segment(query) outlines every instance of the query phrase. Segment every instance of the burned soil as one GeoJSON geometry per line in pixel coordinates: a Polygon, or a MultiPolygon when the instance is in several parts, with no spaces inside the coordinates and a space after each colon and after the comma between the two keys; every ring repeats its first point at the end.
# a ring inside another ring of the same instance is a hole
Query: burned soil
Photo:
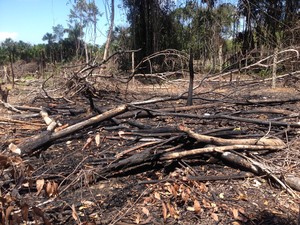
{"type": "Polygon", "coordinates": [[[194,92],[193,106],[186,106],[186,95],[179,95],[186,91],[188,86],[188,78],[183,78],[160,84],[143,84],[137,81],[126,84],[116,84],[112,81],[98,79],[96,87],[82,89],[78,88],[72,92],[66,92],[68,86],[58,77],[53,77],[43,87],[47,94],[41,89],[44,80],[38,79],[18,81],[15,88],[9,93],[8,101],[13,108],[1,106],[0,126],[1,206],[1,222],[13,224],[29,223],[44,224],[182,224],[188,225],[197,224],[279,224],[297,225],[298,220],[299,172],[300,145],[299,134],[299,117],[300,99],[296,84],[292,87],[286,85],[286,79],[278,80],[277,89],[271,89],[271,84],[269,80],[253,79],[228,80],[214,81],[207,78],[204,82],[198,74],[194,85],[201,84],[194,92]],[[108,115],[105,119],[81,127],[77,130],[55,139],[55,133],[63,132],[72,127],[103,114],[108,115]],[[45,111],[48,117],[57,123],[55,129],[49,131],[39,111],[45,111]],[[259,145],[261,148],[254,147],[262,138],[280,141],[281,145],[259,145]],[[32,147],[32,142],[40,142],[41,133],[50,139],[32,147]],[[245,139],[245,143],[225,145],[221,143],[245,139]],[[197,140],[198,135],[209,137],[207,141],[197,140]],[[238,157],[237,161],[227,158],[228,153],[238,157]],[[126,107],[115,114],[110,114],[122,106],[126,107]],[[293,184],[287,180],[291,175],[295,178],[293,184]],[[247,143],[249,139],[256,140],[254,144],[247,143]]]}

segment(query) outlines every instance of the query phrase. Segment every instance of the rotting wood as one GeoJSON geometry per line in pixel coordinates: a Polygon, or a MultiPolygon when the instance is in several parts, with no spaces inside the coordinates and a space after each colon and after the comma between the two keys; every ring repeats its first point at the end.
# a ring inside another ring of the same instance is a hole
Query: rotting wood
{"type": "Polygon", "coordinates": [[[103,121],[111,118],[117,115],[126,111],[127,109],[127,105],[122,105],[120,106],[112,109],[99,115],[93,117],[89,119],[78,123],[68,127],[55,133],[47,131],[41,133],[22,142],[17,146],[21,156],[33,154],[34,150],[35,150],[40,148],[58,139],[66,136],[80,130],[103,121]]]}

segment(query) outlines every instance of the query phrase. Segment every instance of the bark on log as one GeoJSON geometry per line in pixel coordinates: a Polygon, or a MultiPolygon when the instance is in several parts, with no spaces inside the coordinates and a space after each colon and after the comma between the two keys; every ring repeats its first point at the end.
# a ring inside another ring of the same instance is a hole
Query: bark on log
{"type": "Polygon", "coordinates": [[[68,127],[64,129],[54,133],[47,131],[30,138],[22,142],[18,145],[19,151],[21,156],[28,155],[32,154],[33,152],[41,147],[54,141],[58,139],[66,136],[85,128],[103,121],[109,119],[126,111],[127,109],[127,105],[122,105],[118,107],[110,110],[99,115],[93,117],[89,119],[78,123],[68,127]]]}
{"type": "Polygon", "coordinates": [[[163,161],[168,160],[179,159],[187,157],[194,156],[201,154],[208,153],[218,152],[220,153],[232,150],[250,150],[257,151],[268,150],[277,151],[282,149],[282,147],[280,146],[269,146],[249,145],[230,145],[226,146],[215,146],[203,148],[195,149],[184,151],[178,152],[174,152],[162,154],[159,160],[163,161]]]}
{"type": "Polygon", "coordinates": [[[272,146],[276,146],[284,148],[286,146],[284,142],[282,140],[274,138],[264,138],[264,137],[257,139],[227,139],[221,138],[205,135],[198,134],[194,132],[188,128],[183,126],[179,126],[178,129],[185,132],[191,137],[197,140],[197,141],[202,142],[209,144],[219,145],[253,145],[272,146]]]}
{"type": "Polygon", "coordinates": [[[274,174],[274,168],[270,168],[272,167],[266,165],[246,156],[242,156],[236,153],[228,152],[223,152],[225,153],[221,154],[221,158],[238,166],[241,166],[257,175],[263,176],[262,175],[266,176],[270,178],[275,182],[279,184],[279,185],[293,196],[295,195],[291,189],[292,188],[296,190],[298,188],[292,185],[291,185],[291,181],[286,183],[291,186],[288,186],[286,185],[284,181],[283,181],[278,177],[274,174]]]}

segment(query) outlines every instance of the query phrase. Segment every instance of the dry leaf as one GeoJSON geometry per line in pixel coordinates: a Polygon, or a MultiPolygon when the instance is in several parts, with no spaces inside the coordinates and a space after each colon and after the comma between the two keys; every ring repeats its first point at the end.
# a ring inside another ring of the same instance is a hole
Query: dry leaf
{"type": "Polygon", "coordinates": [[[14,165],[18,165],[23,164],[23,159],[22,158],[17,156],[14,156],[9,158],[12,164],[14,165]]]}
{"type": "Polygon", "coordinates": [[[211,214],[211,215],[214,220],[214,221],[218,222],[219,220],[218,215],[214,213],[211,214]]]}
{"type": "Polygon", "coordinates": [[[234,221],[230,224],[235,225],[241,225],[241,223],[237,221],[234,221]]]}
{"type": "Polygon", "coordinates": [[[57,196],[58,192],[58,184],[53,181],[49,182],[47,182],[46,187],[46,192],[49,197],[57,196]]]}
{"type": "Polygon", "coordinates": [[[166,205],[162,200],[162,208],[163,218],[165,222],[167,218],[167,209],[166,205]]]}
{"type": "Polygon", "coordinates": [[[173,185],[174,189],[176,192],[177,194],[179,190],[179,185],[175,183],[173,185]]]}
{"type": "Polygon", "coordinates": [[[9,217],[11,213],[14,208],[14,206],[9,206],[5,211],[5,221],[9,222],[7,221],[9,221],[9,217]]]}
{"type": "Polygon", "coordinates": [[[207,199],[203,199],[202,201],[204,209],[205,208],[210,209],[211,208],[211,204],[207,201],[205,200],[207,199]]]}
{"type": "Polygon", "coordinates": [[[185,202],[189,200],[190,196],[189,194],[184,191],[181,193],[181,196],[182,200],[186,201],[185,202]]]}
{"type": "Polygon", "coordinates": [[[208,190],[207,186],[203,183],[199,183],[199,185],[197,185],[197,186],[201,193],[206,193],[208,190]]]}
{"type": "Polygon", "coordinates": [[[193,211],[195,211],[194,207],[189,206],[185,208],[189,211],[195,212],[193,211]]]}
{"type": "Polygon", "coordinates": [[[36,181],[36,183],[37,195],[39,195],[43,189],[45,182],[45,180],[44,179],[40,179],[36,181]]]}
{"type": "Polygon", "coordinates": [[[9,157],[0,154],[0,167],[1,169],[5,169],[9,167],[10,165],[8,158],[9,157]]]}
{"type": "Polygon", "coordinates": [[[248,200],[246,195],[242,193],[239,193],[239,197],[238,195],[237,200],[241,200],[246,201],[248,200]]]}
{"type": "Polygon", "coordinates": [[[96,206],[96,203],[91,201],[86,200],[82,200],[81,203],[87,206],[87,207],[96,206]]]}
{"type": "Polygon", "coordinates": [[[172,204],[168,203],[167,202],[167,207],[171,217],[172,217],[176,219],[180,218],[179,217],[179,213],[178,212],[172,204]]]}
{"type": "Polygon", "coordinates": [[[86,142],[82,149],[83,150],[84,150],[90,147],[91,144],[93,140],[93,138],[89,137],[86,142]]]}
{"type": "Polygon", "coordinates": [[[148,217],[150,214],[149,210],[145,207],[142,207],[142,212],[148,217]]]}
{"type": "Polygon", "coordinates": [[[177,193],[178,195],[177,191],[173,185],[169,185],[171,186],[168,186],[168,191],[175,197],[177,197],[177,193]]]}
{"type": "Polygon", "coordinates": [[[86,200],[82,200],[81,202],[83,205],[79,207],[79,210],[81,210],[89,208],[96,206],[96,204],[94,202],[86,200]]]}
{"type": "Polygon", "coordinates": [[[141,218],[140,214],[137,214],[136,217],[135,222],[136,224],[140,224],[140,220],[141,218]]]}
{"type": "Polygon", "coordinates": [[[233,214],[233,218],[236,219],[240,218],[239,217],[239,211],[237,209],[233,208],[234,209],[231,209],[233,214]]]}
{"type": "Polygon", "coordinates": [[[26,223],[28,221],[28,217],[29,207],[26,203],[21,207],[21,212],[22,218],[26,223]]]}
{"type": "Polygon", "coordinates": [[[75,206],[76,205],[72,204],[72,216],[77,223],[79,224],[80,223],[79,218],[79,217],[76,211],[75,206]]]}
{"type": "Polygon", "coordinates": [[[99,133],[97,133],[95,137],[95,142],[97,147],[101,146],[100,145],[100,138],[101,138],[99,133]]]}
{"type": "Polygon", "coordinates": [[[148,204],[152,203],[154,199],[152,198],[154,197],[145,197],[143,202],[144,204],[148,204]]]}
{"type": "Polygon", "coordinates": [[[158,192],[154,192],[154,196],[157,200],[161,200],[160,194],[158,192]]]}
{"type": "Polygon", "coordinates": [[[245,214],[245,209],[243,208],[239,208],[239,212],[243,214],[245,214]]]}
{"type": "Polygon", "coordinates": [[[9,204],[10,203],[15,201],[16,200],[12,197],[10,192],[6,193],[8,194],[5,194],[4,198],[5,202],[9,204]]]}
{"type": "Polygon", "coordinates": [[[201,207],[199,201],[195,199],[194,202],[194,207],[193,205],[194,209],[194,210],[196,213],[200,213],[201,211],[201,207]]]}
{"type": "Polygon", "coordinates": [[[185,190],[188,195],[192,194],[191,193],[191,192],[190,188],[186,188],[185,190]]]}
{"type": "Polygon", "coordinates": [[[44,213],[40,208],[33,206],[32,208],[35,215],[37,215],[39,217],[44,218],[44,213]]]}
{"type": "Polygon", "coordinates": [[[175,211],[172,205],[168,202],[167,204],[167,208],[169,212],[171,217],[174,217],[175,213],[175,211]]]}
{"type": "Polygon", "coordinates": [[[17,147],[17,146],[12,143],[8,146],[8,149],[14,153],[19,154],[17,155],[21,155],[21,149],[17,147]]]}

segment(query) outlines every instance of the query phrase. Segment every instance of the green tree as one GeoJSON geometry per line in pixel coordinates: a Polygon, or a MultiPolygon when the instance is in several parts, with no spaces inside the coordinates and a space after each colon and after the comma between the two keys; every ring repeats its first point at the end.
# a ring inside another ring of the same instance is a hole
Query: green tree
{"type": "Polygon", "coordinates": [[[53,33],[55,37],[57,42],[58,42],[64,39],[62,38],[64,37],[65,31],[64,27],[60,24],[57,25],[52,27],[53,33]]]}
{"type": "Polygon", "coordinates": [[[164,1],[158,0],[123,0],[124,6],[128,9],[127,18],[130,24],[130,33],[132,40],[132,48],[137,49],[141,48],[143,50],[137,53],[137,59],[139,62],[142,58],[155,52],[167,48],[175,47],[172,36],[175,32],[172,21],[170,16],[171,10],[173,6],[173,1],[168,0],[164,1]]]}
{"type": "Polygon", "coordinates": [[[69,24],[69,28],[65,30],[68,34],[68,40],[72,42],[73,42],[73,46],[75,50],[76,59],[77,57],[78,59],[80,48],[81,50],[82,44],[82,40],[84,33],[83,33],[81,25],[79,23],[75,23],[73,27],[71,24],[69,24]]]}
{"type": "Polygon", "coordinates": [[[241,33],[238,41],[242,43],[243,51],[254,49],[259,49],[263,52],[264,48],[271,49],[277,47],[278,45],[287,46],[292,44],[296,44],[297,38],[292,40],[284,37],[297,37],[297,29],[293,29],[296,25],[300,18],[299,8],[300,4],[298,0],[257,0],[251,1],[243,0],[239,0],[238,5],[241,17],[244,18],[245,28],[241,33]]]}
{"type": "Polygon", "coordinates": [[[33,55],[32,48],[31,44],[27,43],[24,42],[24,41],[20,41],[16,43],[16,51],[19,59],[24,60],[27,62],[29,62],[33,59],[33,55]]]}
{"type": "Polygon", "coordinates": [[[14,61],[15,63],[16,52],[17,54],[16,47],[16,42],[14,42],[11,38],[7,38],[2,44],[4,51],[8,54],[9,58],[10,65],[11,69],[12,77],[12,86],[14,87],[15,80],[15,76],[13,66],[14,61]]]}
{"type": "Polygon", "coordinates": [[[62,42],[65,32],[65,31],[64,27],[60,24],[57,25],[52,27],[54,35],[55,35],[57,44],[55,46],[54,44],[54,49],[58,49],[57,50],[56,52],[55,50],[56,56],[59,51],[59,57],[57,55],[56,58],[61,58],[60,59],[61,63],[63,60],[63,49],[62,42]]]}
{"type": "Polygon", "coordinates": [[[96,36],[96,29],[98,17],[100,14],[97,6],[96,5],[94,0],[90,2],[88,2],[85,0],[75,0],[72,9],[70,10],[69,19],[69,30],[78,31],[80,31],[79,32],[78,36],[76,33],[75,45],[76,43],[76,56],[78,57],[79,52],[81,43],[82,43],[85,49],[86,61],[88,61],[88,53],[87,44],[82,40],[84,36],[84,32],[83,29],[91,27],[94,32],[94,36],[96,36]]]}
{"type": "Polygon", "coordinates": [[[48,32],[43,36],[42,40],[45,41],[47,41],[47,49],[46,47],[48,55],[48,56],[50,60],[51,63],[56,62],[54,61],[54,57],[53,48],[54,42],[56,39],[56,38],[55,34],[49,33],[48,32]]]}

